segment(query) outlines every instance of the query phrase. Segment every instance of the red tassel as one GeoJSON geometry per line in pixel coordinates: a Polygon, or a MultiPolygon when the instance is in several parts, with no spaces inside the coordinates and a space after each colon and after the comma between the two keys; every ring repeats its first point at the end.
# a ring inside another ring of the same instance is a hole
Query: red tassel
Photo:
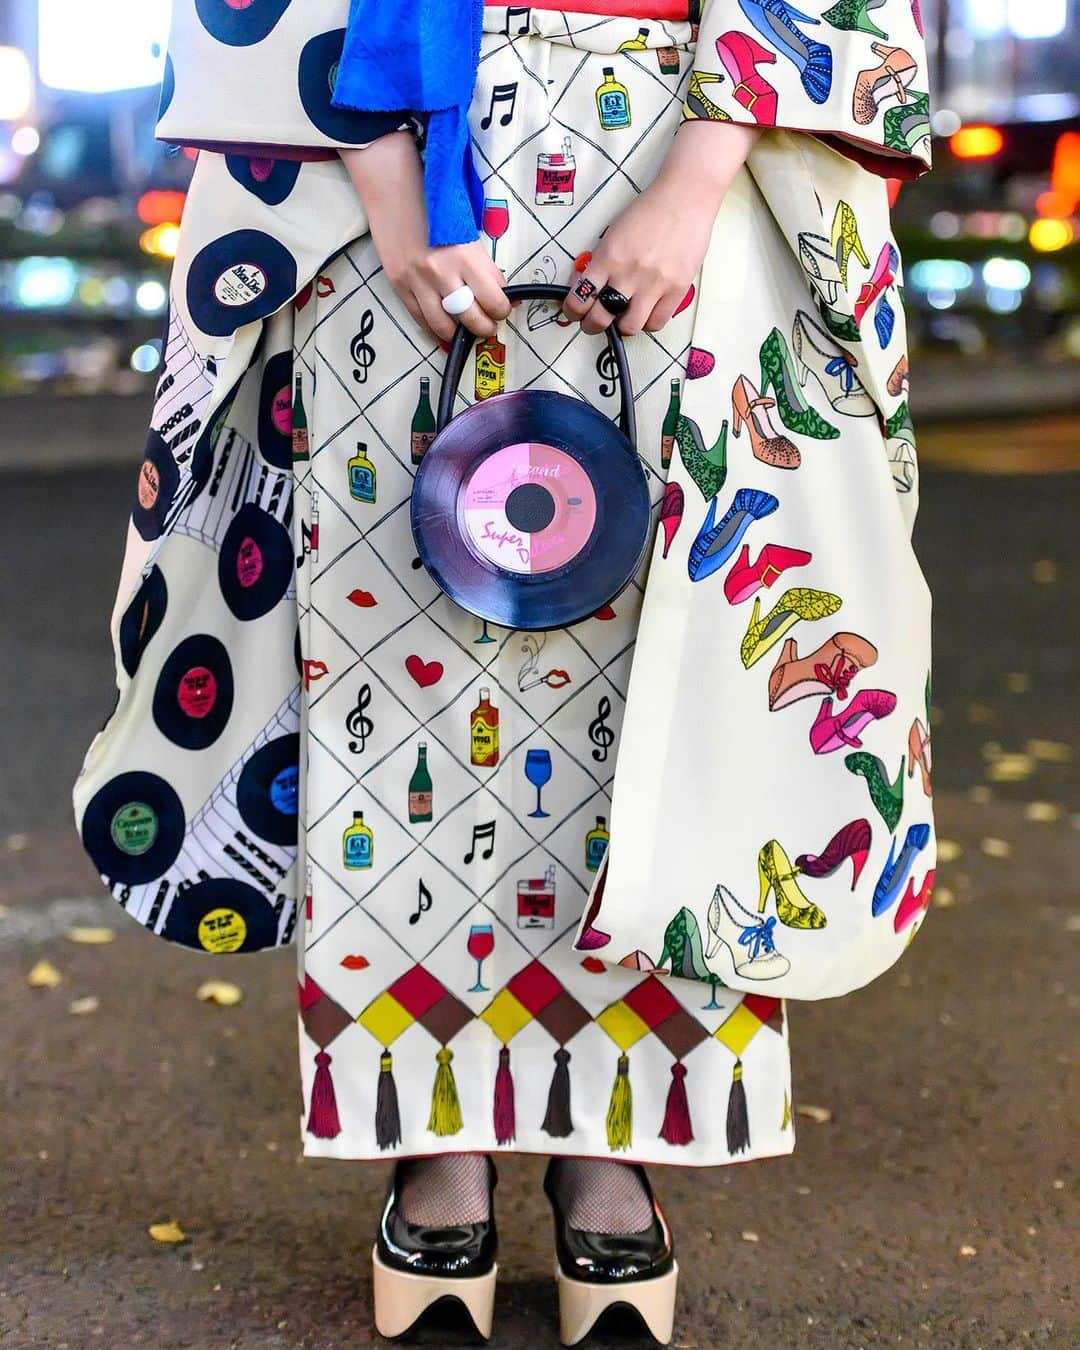
{"type": "Polygon", "coordinates": [[[499,1063],[495,1081],[493,1118],[496,1141],[501,1145],[512,1143],[515,1138],[515,1113],[514,1086],[510,1068],[510,1051],[506,1045],[499,1050],[499,1063]]]}
{"type": "Polygon", "coordinates": [[[684,1064],[677,1062],[672,1065],[672,1080],[667,1097],[664,1117],[659,1135],[671,1145],[686,1145],[692,1142],[694,1138],[685,1081],[687,1070],[684,1064]]]}
{"type": "Polygon", "coordinates": [[[318,1138],[331,1139],[336,1137],[341,1131],[334,1087],[329,1067],[332,1057],[324,1050],[320,1050],[315,1057],[317,1067],[313,1082],[307,1132],[318,1138]]]}

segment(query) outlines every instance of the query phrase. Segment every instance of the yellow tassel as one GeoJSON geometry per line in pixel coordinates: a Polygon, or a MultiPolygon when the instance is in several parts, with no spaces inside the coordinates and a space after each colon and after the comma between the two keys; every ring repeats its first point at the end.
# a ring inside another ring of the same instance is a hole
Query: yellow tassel
{"type": "Polygon", "coordinates": [[[632,1115],[633,1107],[631,1086],[628,1074],[629,1064],[627,1055],[623,1052],[618,1059],[616,1080],[613,1086],[606,1122],[609,1147],[614,1151],[628,1148],[632,1140],[632,1115]]]}
{"type": "Polygon", "coordinates": [[[438,1136],[454,1135],[462,1129],[463,1123],[456,1084],[451,1064],[453,1052],[444,1046],[437,1053],[437,1069],[434,1082],[431,1110],[427,1128],[438,1136]]]}

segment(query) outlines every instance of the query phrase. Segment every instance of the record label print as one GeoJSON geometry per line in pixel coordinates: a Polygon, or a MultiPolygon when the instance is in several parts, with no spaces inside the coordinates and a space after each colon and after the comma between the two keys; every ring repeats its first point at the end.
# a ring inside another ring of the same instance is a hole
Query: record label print
{"type": "Polygon", "coordinates": [[[237,809],[251,833],[268,842],[284,846],[296,844],[299,785],[299,737],[296,732],[273,739],[251,755],[245,764],[237,784],[237,809]]]}
{"type": "Polygon", "coordinates": [[[183,945],[215,954],[256,951],[276,944],[278,922],[274,907],[263,894],[251,885],[231,878],[209,878],[190,885],[181,882],[167,915],[162,934],[167,939],[183,945]]]}
{"type": "Polygon", "coordinates": [[[141,538],[149,543],[160,535],[165,518],[172,503],[179,484],[179,472],[171,450],[164,438],[157,431],[151,430],[147,438],[143,460],[138,472],[135,501],[132,508],[132,521],[141,538]]]}
{"type": "Polygon", "coordinates": [[[134,676],[146,647],[160,627],[167,607],[167,588],[163,572],[155,563],[142,581],[138,589],[122,615],[119,626],[119,646],[121,662],[128,676],[134,676]]]}
{"type": "Polygon", "coordinates": [[[258,448],[264,459],[279,470],[290,471],[292,467],[292,406],[293,360],[291,351],[275,353],[265,362],[260,385],[258,419],[258,448]]]}
{"type": "Polygon", "coordinates": [[[173,743],[185,749],[198,750],[213,744],[225,728],[232,710],[234,692],[232,667],[226,648],[217,638],[207,634],[195,634],[181,641],[165,661],[155,688],[152,709],[154,720],[160,731],[173,743]]]}
{"type": "Polygon", "coordinates": [[[297,264],[291,252],[269,233],[252,229],[241,229],[220,237],[199,251],[190,264],[187,277],[186,296],[189,311],[196,324],[210,336],[228,336],[240,326],[272,313],[288,301],[295,291],[297,264]]]}
{"type": "Polygon", "coordinates": [[[230,46],[249,46],[262,41],[270,34],[289,6],[291,0],[195,0],[195,8],[203,27],[217,40],[230,46]]]}
{"type": "Polygon", "coordinates": [[[114,883],[137,885],[152,881],[166,872],[179,855],[185,832],[185,819],[182,805],[176,792],[166,780],[149,772],[131,771],[116,776],[101,787],[88,804],[82,823],[83,842],[100,873],[114,883]]]}
{"type": "Polygon", "coordinates": [[[295,563],[290,532],[274,517],[255,503],[247,502],[236,514],[225,533],[219,554],[218,575],[223,598],[235,617],[244,621],[254,620],[268,613],[285,595],[293,575],[295,563]]]}

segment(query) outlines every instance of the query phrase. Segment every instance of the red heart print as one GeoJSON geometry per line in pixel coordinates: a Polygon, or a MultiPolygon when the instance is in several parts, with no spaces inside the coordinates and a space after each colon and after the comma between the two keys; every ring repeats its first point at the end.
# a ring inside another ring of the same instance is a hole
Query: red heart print
{"type": "Polygon", "coordinates": [[[352,590],[347,597],[350,602],[359,607],[374,607],[377,603],[375,597],[369,592],[360,588],[352,590]]]}
{"type": "Polygon", "coordinates": [[[407,671],[420,688],[424,688],[436,684],[443,676],[444,668],[441,662],[435,661],[426,663],[418,656],[414,654],[409,656],[404,663],[407,671]]]}
{"type": "Polygon", "coordinates": [[[599,620],[610,620],[616,617],[613,607],[609,604],[606,604],[596,611],[593,617],[599,620]]]}
{"type": "Polygon", "coordinates": [[[604,973],[607,969],[605,963],[594,957],[589,956],[582,959],[581,966],[590,973],[604,973]]]}

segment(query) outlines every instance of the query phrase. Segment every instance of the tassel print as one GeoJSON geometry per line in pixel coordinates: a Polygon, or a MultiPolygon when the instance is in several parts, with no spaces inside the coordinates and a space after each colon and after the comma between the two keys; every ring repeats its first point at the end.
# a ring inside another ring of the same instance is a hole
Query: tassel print
{"type": "Polygon", "coordinates": [[[746,1096],[742,1080],[743,1068],[741,1059],[737,1059],[733,1071],[733,1078],[728,1103],[726,1127],[728,1151],[733,1154],[746,1150],[750,1143],[746,1096]]]}
{"type": "Polygon", "coordinates": [[[433,1088],[431,1111],[427,1129],[440,1137],[455,1134],[462,1129],[463,1123],[456,1084],[451,1064],[453,1052],[444,1046],[436,1053],[437,1067],[433,1088]]]}
{"type": "Polygon", "coordinates": [[[341,1128],[332,1078],[330,1072],[331,1056],[323,1049],[315,1055],[316,1071],[312,1087],[309,1118],[307,1124],[307,1132],[318,1138],[333,1139],[341,1132],[341,1128]]]}
{"type": "Polygon", "coordinates": [[[685,1081],[687,1074],[686,1066],[680,1061],[672,1065],[672,1081],[668,1092],[664,1117],[659,1135],[671,1145],[686,1145],[692,1142],[694,1138],[685,1081]]]}
{"type": "Polygon", "coordinates": [[[493,1119],[497,1144],[504,1145],[512,1143],[515,1138],[515,1111],[514,1086],[510,1068],[510,1054],[509,1047],[504,1045],[499,1052],[499,1063],[495,1081],[493,1119]]]}
{"type": "Polygon", "coordinates": [[[629,1147],[632,1141],[632,1092],[629,1077],[629,1065],[628,1056],[622,1052],[618,1057],[616,1078],[612,1091],[606,1122],[608,1145],[614,1151],[623,1150],[629,1147]]]}
{"type": "Polygon", "coordinates": [[[401,1144],[401,1130],[397,1090],[392,1071],[393,1061],[389,1051],[384,1051],[380,1059],[380,1071],[377,1086],[375,1121],[376,1142],[381,1151],[401,1144]]]}
{"type": "Polygon", "coordinates": [[[571,1056],[565,1048],[561,1047],[554,1054],[555,1067],[549,1091],[546,1113],[541,1128],[553,1138],[566,1138],[573,1132],[570,1096],[571,1085],[568,1066],[571,1056]]]}

